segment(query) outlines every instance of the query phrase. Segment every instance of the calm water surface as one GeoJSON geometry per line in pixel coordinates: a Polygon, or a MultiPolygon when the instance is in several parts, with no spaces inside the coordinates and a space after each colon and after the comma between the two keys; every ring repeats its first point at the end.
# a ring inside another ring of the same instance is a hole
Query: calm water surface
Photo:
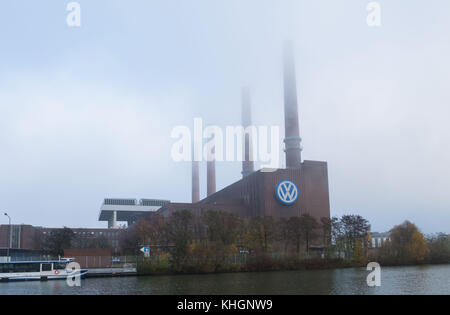
{"type": "Polygon", "coordinates": [[[366,278],[369,272],[365,268],[332,270],[297,271],[254,273],[218,274],[208,275],[188,275],[166,276],[110,278],[93,278],[82,280],[82,286],[77,288],[68,287],[65,281],[0,283],[0,294],[129,294],[185,294],[189,295],[206,294],[222,294],[226,295],[243,294],[356,294],[450,294],[450,265],[439,265],[437,266],[390,267],[382,268],[382,280],[381,287],[375,288],[369,288],[366,283],[366,278]]]}

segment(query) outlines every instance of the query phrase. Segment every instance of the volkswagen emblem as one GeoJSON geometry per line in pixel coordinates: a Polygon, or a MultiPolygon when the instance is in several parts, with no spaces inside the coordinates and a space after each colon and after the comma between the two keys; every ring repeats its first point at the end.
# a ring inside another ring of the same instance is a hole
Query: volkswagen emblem
{"type": "Polygon", "coordinates": [[[285,205],[291,205],[295,203],[298,199],[299,195],[299,190],[296,184],[293,182],[289,180],[284,180],[280,182],[279,182],[277,186],[276,187],[276,195],[278,200],[285,205]]]}

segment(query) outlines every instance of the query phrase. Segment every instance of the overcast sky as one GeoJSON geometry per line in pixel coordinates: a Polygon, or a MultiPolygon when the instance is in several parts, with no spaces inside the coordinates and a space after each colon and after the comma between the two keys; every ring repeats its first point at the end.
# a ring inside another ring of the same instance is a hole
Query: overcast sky
{"type": "MultiPolygon", "coordinates": [[[[173,163],[169,152],[174,141],[170,136],[172,128],[178,125],[192,126],[194,117],[202,117],[205,123],[222,126],[240,124],[240,88],[245,85],[251,86],[253,101],[254,124],[279,125],[283,131],[283,109],[281,48],[284,40],[291,39],[295,42],[299,99],[300,132],[303,139],[303,159],[328,161],[332,216],[356,212],[369,219],[374,231],[385,231],[407,219],[413,221],[425,232],[450,232],[450,61],[450,2],[446,0],[420,1],[379,1],[382,9],[382,27],[374,28],[366,24],[368,0],[299,0],[295,1],[243,0],[142,0],[81,0],[81,28],[69,28],[66,23],[66,1],[42,0],[38,1],[2,0],[0,7],[0,209],[9,213],[14,222],[53,227],[105,227],[106,223],[97,222],[99,209],[104,197],[153,198],[184,202],[190,201],[190,163],[173,163]]],[[[219,190],[240,178],[241,164],[224,162],[217,165],[217,185],[219,190]]],[[[202,197],[206,194],[206,165],[201,165],[202,197]]],[[[2,215],[0,224],[8,223],[2,215]]]]}

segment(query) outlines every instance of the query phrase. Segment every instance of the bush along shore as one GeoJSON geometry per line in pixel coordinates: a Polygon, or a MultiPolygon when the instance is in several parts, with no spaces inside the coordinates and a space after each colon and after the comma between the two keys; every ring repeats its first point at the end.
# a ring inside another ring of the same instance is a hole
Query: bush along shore
{"type": "MultiPolygon", "coordinates": [[[[148,258],[139,257],[137,264],[137,275],[162,275],[185,274],[199,274],[222,273],[247,272],[287,271],[299,270],[335,269],[361,267],[367,266],[360,262],[356,262],[350,259],[333,259],[311,258],[306,259],[298,257],[274,257],[271,255],[261,254],[259,255],[248,255],[245,262],[233,262],[222,264],[217,264],[213,261],[209,262],[204,261],[197,264],[187,263],[182,266],[177,268],[167,260],[162,259],[158,257],[148,258]]],[[[233,256],[230,260],[234,260],[233,256]]]]}

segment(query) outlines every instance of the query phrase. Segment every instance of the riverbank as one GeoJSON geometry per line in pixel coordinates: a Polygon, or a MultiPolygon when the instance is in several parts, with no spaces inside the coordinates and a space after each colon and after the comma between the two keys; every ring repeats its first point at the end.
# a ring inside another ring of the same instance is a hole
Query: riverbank
{"type": "Polygon", "coordinates": [[[218,262],[209,260],[205,261],[188,261],[176,266],[170,263],[166,256],[164,259],[148,259],[142,258],[137,261],[136,271],[137,275],[184,275],[227,273],[262,272],[281,271],[320,270],[356,268],[365,268],[370,261],[378,262],[383,267],[402,267],[413,266],[436,265],[450,265],[450,262],[440,261],[435,262],[429,261],[416,262],[412,263],[391,261],[365,260],[357,262],[351,259],[304,258],[296,256],[283,256],[275,257],[266,254],[262,255],[248,256],[245,261],[237,262],[218,262]]]}
{"type": "Polygon", "coordinates": [[[268,255],[260,255],[256,256],[250,256],[242,263],[215,264],[214,262],[194,264],[185,264],[178,266],[174,266],[167,262],[163,262],[155,260],[148,260],[142,259],[137,262],[137,275],[171,275],[194,274],[234,273],[257,272],[283,271],[304,270],[342,269],[351,268],[365,267],[367,263],[360,263],[345,259],[323,259],[319,258],[305,259],[297,257],[272,257],[268,255]]]}
{"type": "Polygon", "coordinates": [[[86,278],[90,278],[109,277],[122,277],[133,276],[137,276],[137,272],[136,268],[90,268],[92,269],[88,269],[88,271],[86,275],[86,278]]]}

